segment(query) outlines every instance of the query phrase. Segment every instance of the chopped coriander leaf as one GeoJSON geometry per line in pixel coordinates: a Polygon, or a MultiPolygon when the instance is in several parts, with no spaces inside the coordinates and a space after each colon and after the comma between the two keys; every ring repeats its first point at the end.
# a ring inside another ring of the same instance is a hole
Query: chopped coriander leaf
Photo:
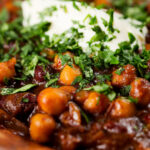
{"type": "Polygon", "coordinates": [[[130,85],[126,86],[123,86],[125,87],[121,88],[120,92],[122,96],[128,96],[130,91],[131,87],[130,85]]]}
{"type": "Polygon", "coordinates": [[[115,56],[118,56],[119,60],[119,62],[120,66],[127,65],[125,64],[130,64],[136,67],[134,68],[137,68],[137,72],[139,73],[141,77],[144,77],[145,71],[145,70],[147,67],[147,63],[150,57],[150,51],[145,51],[147,50],[143,49],[141,54],[137,53],[138,50],[138,46],[136,44],[132,47],[131,47],[129,42],[127,41],[123,42],[122,41],[119,45],[120,48],[115,52],[115,56]]]}
{"type": "Polygon", "coordinates": [[[131,33],[129,32],[128,34],[129,40],[131,44],[136,40],[135,36],[131,33]]]}
{"type": "Polygon", "coordinates": [[[85,79],[81,80],[81,82],[79,84],[79,88],[77,89],[78,91],[86,87],[87,85],[88,83],[89,85],[89,80],[85,79]]]}
{"type": "Polygon", "coordinates": [[[149,72],[145,74],[144,77],[145,79],[149,80],[150,78],[150,72],[149,72]]]}
{"type": "Polygon", "coordinates": [[[36,86],[38,85],[35,84],[28,84],[22,87],[17,89],[11,88],[3,88],[1,89],[1,93],[0,94],[3,95],[15,94],[16,93],[23,92],[27,91],[36,86]]]}
{"type": "Polygon", "coordinates": [[[101,18],[102,21],[105,27],[109,26],[108,25],[108,22],[103,18],[101,18]]]}
{"type": "Polygon", "coordinates": [[[109,85],[108,85],[104,83],[100,85],[96,85],[89,88],[85,88],[84,90],[93,90],[100,93],[104,92],[108,90],[109,90],[110,86],[109,88],[109,85]]]}
{"type": "Polygon", "coordinates": [[[84,111],[80,110],[81,114],[85,120],[87,124],[90,122],[90,118],[88,117],[84,111]]]}
{"type": "Polygon", "coordinates": [[[90,20],[89,24],[92,25],[97,24],[97,17],[95,16],[93,17],[91,17],[90,20]]]}
{"type": "Polygon", "coordinates": [[[111,102],[112,101],[115,99],[116,95],[117,94],[113,91],[112,90],[110,86],[108,84],[102,83],[103,84],[98,84],[88,88],[84,88],[84,90],[93,90],[99,93],[103,93],[103,94],[107,95],[107,96],[111,102]]]}
{"type": "Polygon", "coordinates": [[[80,11],[80,9],[78,5],[77,5],[75,1],[73,1],[73,6],[76,10],[80,11]]]}
{"type": "Polygon", "coordinates": [[[144,25],[147,21],[149,17],[148,18],[148,13],[146,11],[146,5],[148,4],[144,3],[140,4],[141,5],[134,4],[134,1],[132,0],[113,0],[112,3],[112,5],[118,9],[123,13],[125,17],[129,17],[140,21],[144,23],[144,25]]]}
{"type": "Polygon", "coordinates": [[[85,22],[87,19],[93,17],[89,14],[84,18],[83,22],[85,22]]]}
{"type": "Polygon", "coordinates": [[[24,98],[23,97],[22,102],[27,103],[29,102],[29,99],[28,98],[24,98]]]}
{"type": "Polygon", "coordinates": [[[110,101],[113,101],[116,97],[116,92],[112,91],[106,95],[108,96],[108,97],[110,101]]]}
{"type": "Polygon", "coordinates": [[[66,14],[68,12],[67,7],[68,6],[62,5],[61,6],[61,7],[64,11],[66,14]]]}
{"type": "Polygon", "coordinates": [[[95,105],[99,105],[100,101],[100,95],[97,100],[97,104],[95,105]]]}
{"type": "Polygon", "coordinates": [[[6,8],[4,8],[1,10],[0,17],[0,23],[2,23],[7,22],[9,18],[9,14],[6,8]]]}
{"type": "Polygon", "coordinates": [[[59,80],[56,78],[52,79],[50,79],[46,84],[45,86],[46,88],[53,84],[57,82],[59,80]]]}
{"type": "Polygon", "coordinates": [[[101,83],[104,83],[106,81],[110,81],[111,80],[111,76],[113,75],[109,74],[108,75],[106,74],[100,74],[96,76],[97,80],[101,83]]]}
{"type": "Polygon", "coordinates": [[[130,102],[134,103],[138,103],[138,99],[134,99],[133,97],[129,96],[128,98],[130,102]]]}
{"type": "Polygon", "coordinates": [[[112,34],[114,31],[113,25],[114,19],[114,10],[112,9],[110,9],[106,12],[109,14],[110,18],[108,24],[108,29],[112,34]]]}
{"type": "Polygon", "coordinates": [[[92,67],[92,62],[90,58],[85,54],[81,54],[80,56],[74,56],[74,58],[75,64],[79,66],[83,73],[86,79],[92,80],[94,76],[94,75],[92,67]]]}
{"type": "Polygon", "coordinates": [[[118,71],[115,71],[116,74],[121,75],[121,74],[125,69],[121,67],[118,69],[116,70],[118,71]]]}
{"type": "Polygon", "coordinates": [[[73,61],[72,59],[69,55],[65,54],[67,55],[58,54],[58,55],[61,60],[61,64],[62,66],[66,64],[67,64],[72,67],[73,61]]]}
{"type": "Polygon", "coordinates": [[[38,57],[38,55],[32,55],[34,56],[29,56],[22,60],[21,63],[24,68],[24,72],[23,70],[24,75],[29,76],[30,74],[33,78],[34,74],[35,68],[39,60],[38,57]]]}
{"type": "Polygon", "coordinates": [[[8,85],[9,79],[8,78],[4,78],[4,84],[7,85],[8,85]]]}
{"type": "Polygon", "coordinates": [[[77,76],[73,82],[72,85],[74,85],[81,82],[83,78],[82,78],[81,74],[80,76],[77,76]]]}
{"type": "Polygon", "coordinates": [[[98,41],[105,41],[107,38],[107,36],[103,30],[102,32],[102,30],[99,26],[95,26],[91,29],[96,33],[91,39],[90,42],[92,43],[98,41]]]}
{"type": "Polygon", "coordinates": [[[2,95],[6,95],[13,94],[13,93],[15,89],[13,88],[2,88],[1,91],[0,95],[1,94],[2,95]]]}
{"type": "Polygon", "coordinates": [[[45,16],[52,16],[53,14],[53,12],[57,11],[57,7],[56,6],[52,6],[50,7],[45,9],[43,12],[39,13],[41,19],[44,19],[45,16]]]}
{"type": "Polygon", "coordinates": [[[74,51],[76,54],[76,52],[80,52],[81,51],[81,47],[78,44],[78,40],[83,37],[83,33],[79,32],[78,29],[74,28],[70,28],[70,29],[66,31],[60,35],[54,35],[51,40],[50,45],[51,48],[55,50],[56,50],[61,53],[67,51],[67,50],[74,51]]]}

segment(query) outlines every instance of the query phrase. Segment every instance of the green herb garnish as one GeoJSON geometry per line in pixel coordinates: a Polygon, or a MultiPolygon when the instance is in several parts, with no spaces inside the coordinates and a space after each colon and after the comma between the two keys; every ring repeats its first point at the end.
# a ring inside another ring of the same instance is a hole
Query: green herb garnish
{"type": "Polygon", "coordinates": [[[23,92],[27,91],[36,86],[38,85],[35,84],[28,84],[22,87],[17,89],[11,88],[2,88],[1,91],[1,95],[6,95],[13,94],[21,92],[23,92]]]}

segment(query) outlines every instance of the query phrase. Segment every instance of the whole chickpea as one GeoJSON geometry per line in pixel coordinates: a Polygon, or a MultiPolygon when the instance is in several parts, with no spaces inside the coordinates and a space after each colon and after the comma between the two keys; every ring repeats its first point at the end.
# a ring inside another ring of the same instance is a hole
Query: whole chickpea
{"type": "Polygon", "coordinates": [[[111,117],[118,118],[130,117],[134,115],[136,111],[134,103],[130,102],[129,100],[124,97],[120,97],[118,98],[112,102],[112,103],[108,109],[110,108],[110,113],[111,117]]]}
{"type": "Polygon", "coordinates": [[[0,83],[2,83],[3,82],[5,78],[12,78],[15,74],[15,70],[16,58],[13,58],[8,61],[4,62],[2,62],[0,64],[0,83]]]}
{"type": "Polygon", "coordinates": [[[108,0],[94,0],[94,3],[97,5],[105,4],[106,5],[111,5],[110,1],[108,0]]]}
{"type": "Polygon", "coordinates": [[[103,94],[100,94],[96,92],[91,92],[88,97],[85,101],[83,105],[84,109],[93,114],[96,113],[100,113],[104,111],[107,107],[109,103],[109,101],[107,97],[103,94]]]}
{"type": "MultiPolygon", "coordinates": [[[[62,70],[66,64],[62,65],[62,61],[58,54],[54,57],[54,62],[52,66],[53,66],[54,69],[60,71],[58,70],[62,70]]],[[[70,56],[70,58],[73,58],[75,56],[70,52],[68,51],[62,54],[65,55],[70,56]]]]}
{"type": "Polygon", "coordinates": [[[141,78],[138,78],[134,80],[131,84],[130,96],[134,98],[135,99],[137,99],[138,103],[142,105],[146,105],[150,103],[150,82],[145,79],[141,78]]]}
{"type": "Polygon", "coordinates": [[[120,73],[122,74],[117,74],[117,70],[115,70],[112,74],[112,85],[118,87],[122,87],[130,84],[136,77],[136,71],[135,67],[129,64],[127,65],[122,68],[124,70],[120,73]]]}
{"type": "Polygon", "coordinates": [[[73,95],[75,94],[77,89],[73,86],[62,86],[59,88],[73,95]]]}
{"type": "Polygon", "coordinates": [[[64,85],[71,85],[76,78],[77,77],[81,75],[82,74],[79,68],[80,67],[78,67],[75,65],[74,64],[71,68],[69,65],[66,65],[63,69],[60,74],[59,82],[64,85]]]}
{"type": "Polygon", "coordinates": [[[50,136],[56,127],[56,123],[54,119],[50,116],[46,114],[38,114],[34,115],[31,119],[30,126],[30,135],[33,140],[40,143],[48,142],[50,137],[50,136]]]}
{"type": "Polygon", "coordinates": [[[67,103],[71,98],[71,95],[67,92],[59,88],[47,88],[40,92],[40,93],[37,98],[39,107],[45,112],[52,115],[58,115],[64,111],[66,107],[67,103]]]}
{"type": "Polygon", "coordinates": [[[90,92],[88,91],[82,90],[78,92],[77,92],[75,96],[75,101],[76,101],[81,104],[83,104],[88,97],[90,92]]]}

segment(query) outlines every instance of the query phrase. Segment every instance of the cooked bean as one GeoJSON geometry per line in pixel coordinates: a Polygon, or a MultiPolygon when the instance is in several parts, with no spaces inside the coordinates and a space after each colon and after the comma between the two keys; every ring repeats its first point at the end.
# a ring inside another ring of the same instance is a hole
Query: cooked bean
{"type": "Polygon", "coordinates": [[[148,105],[146,104],[150,103],[150,82],[145,79],[141,78],[137,78],[139,79],[135,79],[131,84],[130,96],[131,96],[135,99],[137,99],[138,103],[142,105],[148,105]]]}
{"type": "Polygon", "coordinates": [[[61,84],[66,85],[71,85],[76,78],[77,77],[81,75],[81,71],[80,71],[79,67],[78,67],[74,65],[73,66],[73,67],[68,66],[70,65],[66,65],[63,69],[60,75],[60,76],[59,80],[61,84]]]}
{"type": "Polygon", "coordinates": [[[61,113],[65,110],[67,102],[69,101],[71,97],[69,93],[61,89],[57,88],[47,88],[40,92],[40,94],[38,96],[38,104],[43,111],[49,114],[53,115],[57,115],[61,113]]]}
{"type": "Polygon", "coordinates": [[[110,116],[115,118],[130,117],[134,115],[136,111],[135,106],[135,104],[131,102],[127,99],[123,97],[121,97],[117,98],[115,101],[114,100],[110,106],[111,110],[110,108],[110,116]]]}
{"type": "Polygon", "coordinates": [[[98,5],[105,4],[106,5],[110,5],[110,4],[109,0],[94,0],[95,4],[98,5]]]}
{"type": "Polygon", "coordinates": [[[42,143],[50,141],[49,140],[50,136],[56,127],[56,123],[54,119],[50,116],[46,114],[38,114],[34,115],[31,119],[30,128],[30,132],[31,138],[35,141],[42,143]]]}
{"type": "MultiPolygon", "coordinates": [[[[62,66],[62,61],[59,57],[59,55],[56,55],[54,58],[54,62],[53,67],[55,70],[59,70],[63,69],[66,64],[63,64],[62,66]]],[[[63,52],[63,55],[67,55],[71,57],[69,58],[73,58],[74,55],[73,54],[69,52],[65,52],[64,54],[63,52]]]]}
{"type": "Polygon", "coordinates": [[[87,99],[89,95],[89,91],[82,90],[78,92],[77,92],[75,96],[75,99],[78,103],[83,104],[86,99],[87,99]]]}
{"type": "Polygon", "coordinates": [[[112,74],[113,75],[112,78],[112,84],[113,86],[122,87],[130,84],[136,77],[136,71],[135,67],[129,64],[125,66],[121,69],[124,69],[119,73],[121,74],[117,74],[118,69],[117,71],[116,69],[112,74]]]}
{"type": "Polygon", "coordinates": [[[109,102],[108,98],[103,94],[100,94],[96,92],[91,92],[88,97],[85,101],[83,107],[84,105],[84,109],[93,114],[96,113],[100,113],[104,111],[107,107],[109,102]]]}
{"type": "Polygon", "coordinates": [[[146,44],[145,48],[146,46],[146,50],[150,50],[150,44],[146,44]]]}
{"type": "Polygon", "coordinates": [[[0,82],[1,84],[4,80],[4,79],[8,78],[12,78],[15,74],[15,69],[16,59],[14,58],[10,59],[9,61],[5,62],[1,62],[0,65],[0,82]]]}
{"type": "Polygon", "coordinates": [[[63,86],[59,88],[73,95],[75,94],[76,90],[76,88],[72,86],[63,86]]]}
{"type": "Polygon", "coordinates": [[[45,49],[40,53],[43,54],[45,53],[46,54],[48,59],[52,61],[54,59],[55,55],[55,51],[51,49],[47,48],[45,49]]]}

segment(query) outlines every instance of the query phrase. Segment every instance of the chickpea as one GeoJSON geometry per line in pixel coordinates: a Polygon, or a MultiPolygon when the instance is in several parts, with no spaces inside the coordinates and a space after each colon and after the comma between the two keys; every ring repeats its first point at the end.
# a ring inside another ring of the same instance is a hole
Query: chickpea
{"type": "Polygon", "coordinates": [[[150,50],[150,44],[146,44],[145,48],[146,46],[146,50],[150,50]]]}
{"type": "Polygon", "coordinates": [[[110,0],[94,0],[95,4],[98,5],[104,4],[107,5],[111,5],[109,1],[110,0]]]}
{"type": "Polygon", "coordinates": [[[71,98],[71,95],[67,92],[61,89],[57,88],[47,88],[40,92],[40,94],[38,96],[38,104],[43,111],[49,114],[54,115],[58,115],[64,111],[66,107],[67,103],[71,98]]]}
{"type": "Polygon", "coordinates": [[[107,97],[103,94],[100,94],[96,92],[91,92],[88,97],[85,101],[83,105],[84,109],[91,113],[100,113],[104,111],[107,107],[109,103],[109,101],[107,97]]]}
{"type": "Polygon", "coordinates": [[[73,95],[75,94],[77,89],[75,87],[71,86],[63,86],[59,88],[73,95]]]}
{"type": "Polygon", "coordinates": [[[15,74],[15,69],[16,59],[14,58],[10,59],[9,61],[5,62],[1,62],[0,65],[0,83],[2,83],[3,82],[5,78],[10,78],[14,76],[15,74]]]}
{"type": "Polygon", "coordinates": [[[136,77],[136,71],[135,67],[129,64],[123,67],[123,69],[124,69],[119,76],[116,72],[118,70],[115,70],[112,74],[112,85],[118,87],[122,87],[130,84],[136,77]]]}
{"type": "Polygon", "coordinates": [[[46,114],[38,114],[34,115],[31,119],[30,126],[30,132],[31,138],[35,141],[42,143],[50,141],[49,140],[50,136],[56,127],[56,123],[54,119],[50,116],[46,114]]]}
{"type": "Polygon", "coordinates": [[[137,99],[139,104],[144,105],[148,105],[146,104],[150,103],[150,82],[145,79],[141,78],[137,78],[139,79],[135,79],[131,84],[130,96],[134,98],[135,99],[137,99]]]}
{"type": "Polygon", "coordinates": [[[55,55],[55,51],[51,49],[47,48],[45,49],[40,53],[43,54],[45,53],[46,54],[48,59],[52,61],[54,59],[55,55]]]}
{"type": "MultiPolygon", "coordinates": [[[[62,65],[61,59],[60,59],[58,55],[57,54],[54,58],[54,62],[53,67],[55,70],[59,70],[58,71],[63,69],[66,64],[62,65]]],[[[69,52],[65,52],[64,54],[63,52],[63,55],[67,55],[71,57],[72,59],[74,55],[73,54],[69,52]]]]}
{"type": "Polygon", "coordinates": [[[77,92],[75,96],[75,99],[78,103],[83,104],[86,99],[87,99],[89,95],[89,91],[82,90],[78,92],[77,92]]]}
{"type": "Polygon", "coordinates": [[[63,68],[63,69],[60,75],[60,76],[59,80],[61,84],[66,85],[71,85],[76,78],[76,77],[81,75],[81,71],[80,71],[79,67],[78,67],[75,65],[74,65],[71,67],[67,65],[63,68]]]}
{"type": "Polygon", "coordinates": [[[134,115],[136,111],[134,103],[131,102],[127,99],[123,97],[121,97],[117,98],[115,101],[114,100],[110,106],[111,110],[110,108],[110,113],[111,117],[117,118],[130,117],[134,115]]]}

